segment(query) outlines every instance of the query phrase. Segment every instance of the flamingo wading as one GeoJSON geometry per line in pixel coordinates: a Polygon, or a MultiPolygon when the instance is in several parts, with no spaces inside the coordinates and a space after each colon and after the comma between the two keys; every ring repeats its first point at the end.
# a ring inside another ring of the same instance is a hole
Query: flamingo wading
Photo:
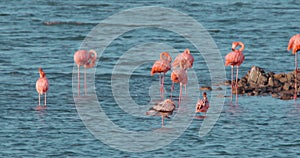
{"type": "MultiPolygon", "coordinates": [[[[232,52],[228,53],[225,57],[226,63],[225,61],[225,66],[231,66],[231,89],[233,90],[233,76],[234,66],[236,66],[236,78],[235,82],[236,98],[237,100],[237,91],[238,83],[237,85],[238,79],[238,71],[239,67],[243,62],[245,58],[244,54],[243,56],[243,51],[245,47],[243,43],[241,42],[233,42],[232,45],[232,52]],[[240,49],[236,50],[236,49],[239,45],[240,47],[240,49]]],[[[232,95],[233,91],[232,91],[231,96],[231,102],[232,100],[232,95]]]]}
{"type": "Polygon", "coordinates": [[[180,83],[180,88],[179,101],[182,95],[182,85],[184,85],[185,87],[185,93],[186,95],[186,85],[188,81],[186,68],[185,67],[184,65],[186,65],[187,60],[183,59],[180,62],[180,67],[177,67],[173,68],[173,70],[171,74],[172,85],[171,92],[171,98],[172,96],[172,92],[174,89],[174,83],[180,83]]]}
{"type": "Polygon", "coordinates": [[[167,99],[165,100],[161,102],[160,102],[149,109],[146,113],[146,115],[157,116],[161,116],[162,118],[162,127],[164,127],[164,117],[169,118],[169,116],[173,114],[173,110],[174,111],[176,107],[174,103],[171,99],[167,99]]]}
{"type": "Polygon", "coordinates": [[[161,96],[163,99],[164,85],[164,79],[165,73],[167,73],[171,68],[171,63],[172,59],[168,52],[162,52],[160,55],[160,60],[155,61],[155,62],[152,67],[150,75],[152,76],[156,73],[158,73],[160,74],[159,78],[160,78],[160,90],[161,96]],[[162,73],[164,74],[161,75],[161,73],[162,73]]]}
{"type": "Polygon", "coordinates": [[[80,66],[84,66],[84,83],[85,95],[87,94],[86,89],[86,68],[90,68],[94,67],[97,58],[97,54],[95,50],[88,50],[90,51],[83,50],[79,50],[75,52],[74,56],[74,60],[78,67],[78,96],[80,96],[80,66]]]}
{"type": "Polygon", "coordinates": [[[292,54],[296,55],[295,56],[295,87],[294,98],[296,101],[297,97],[297,81],[298,65],[298,55],[297,53],[300,49],[300,34],[295,34],[297,35],[292,36],[289,41],[287,49],[288,51],[292,50],[292,54]]]}
{"type": "Polygon", "coordinates": [[[38,106],[39,108],[40,106],[40,95],[43,95],[44,93],[44,105],[46,108],[46,94],[49,88],[49,83],[47,78],[46,77],[46,73],[41,69],[43,68],[39,68],[39,71],[40,77],[36,82],[36,89],[39,95],[38,106]]]}

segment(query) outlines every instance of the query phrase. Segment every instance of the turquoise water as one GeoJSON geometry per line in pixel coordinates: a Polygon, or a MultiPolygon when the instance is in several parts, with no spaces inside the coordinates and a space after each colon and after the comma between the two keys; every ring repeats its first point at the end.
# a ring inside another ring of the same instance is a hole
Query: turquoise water
{"type": "MultiPolygon", "coordinates": [[[[139,152],[124,151],[104,143],[91,133],[82,120],[76,108],[73,96],[72,78],[75,67],[73,59],[74,52],[80,48],[81,44],[90,31],[100,22],[110,16],[130,8],[148,6],[155,6],[171,8],[188,15],[200,23],[206,28],[218,47],[223,58],[231,50],[231,42],[239,40],[245,43],[245,60],[240,69],[240,77],[246,74],[252,65],[263,67],[266,71],[283,72],[292,71],[294,58],[286,49],[289,38],[298,32],[300,23],[297,17],[300,11],[298,1],[278,1],[274,2],[260,1],[230,1],[220,0],[215,2],[207,1],[168,1],[164,2],[146,1],[126,1],[122,2],[112,1],[38,1],[32,2],[21,0],[19,1],[1,1],[0,66],[1,70],[0,85],[0,157],[168,157],[172,156],[181,157],[299,157],[300,139],[299,135],[300,105],[299,101],[283,101],[275,99],[270,96],[262,97],[240,96],[238,105],[231,105],[229,99],[225,97],[225,103],[220,116],[210,132],[203,137],[199,137],[199,130],[204,119],[194,119],[188,123],[185,131],[169,144],[154,150],[139,152]],[[48,109],[43,111],[35,111],[38,97],[35,87],[35,83],[39,76],[38,71],[39,66],[43,68],[46,73],[50,83],[50,88],[47,97],[48,109]]],[[[142,28],[129,31],[117,38],[104,50],[95,70],[95,89],[101,108],[115,125],[125,129],[139,132],[159,129],[161,125],[161,118],[132,116],[119,108],[116,99],[112,91],[112,73],[119,57],[125,52],[138,45],[151,42],[158,42],[166,44],[181,52],[186,48],[190,48],[191,52],[195,54],[195,63],[193,68],[198,78],[199,86],[208,85],[212,83],[207,64],[194,45],[187,39],[173,32],[155,27],[151,28],[142,28]]],[[[136,67],[131,75],[129,82],[129,91],[134,102],[139,105],[138,112],[144,113],[149,109],[147,105],[152,101],[149,93],[153,84],[158,85],[158,76],[150,77],[150,70],[153,62],[145,62],[136,67]]],[[[169,74],[167,73],[165,87],[168,92],[171,85],[169,74]]],[[[107,139],[112,140],[116,139],[112,133],[104,133],[107,139]]],[[[132,68],[129,61],[123,69],[132,68]]],[[[175,100],[178,96],[178,85],[176,85],[175,100]]],[[[182,107],[194,108],[194,104],[189,104],[182,107]]],[[[223,87],[229,96],[230,89],[223,87]]],[[[158,52],[154,52],[154,58],[158,58],[158,52]]],[[[226,68],[228,80],[230,68],[226,68]]],[[[171,120],[166,120],[166,125],[171,124],[171,120]]],[[[96,126],[104,125],[99,122],[96,126]]],[[[128,142],[129,145],[136,142],[128,142]]]]}

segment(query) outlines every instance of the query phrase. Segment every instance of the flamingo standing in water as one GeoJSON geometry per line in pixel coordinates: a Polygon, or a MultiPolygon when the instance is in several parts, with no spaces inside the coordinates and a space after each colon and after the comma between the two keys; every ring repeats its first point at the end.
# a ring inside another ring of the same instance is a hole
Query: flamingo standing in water
{"type": "Polygon", "coordinates": [[[176,67],[180,66],[180,64],[181,60],[185,60],[187,61],[185,65],[184,66],[186,69],[191,68],[192,68],[194,60],[194,58],[191,54],[189,49],[184,49],[186,50],[182,53],[176,56],[176,57],[173,63],[172,62],[172,67],[176,67]]]}
{"type": "Polygon", "coordinates": [[[40,77],[36,82],[36,89],[39,95],[39,98],[37,110],[39,110],[43,109],[43,108],[40,104],[40,95],[43,95],[43,93],[45,97],[44,99],[44,109],[46,106],[46,94],[48,90],[49,86],[49,83],[45,73],[42,69],[43,68],[39,68],[39,71],[40,77]]]}
{"type": "Polygon", "coordinates": [[[160,73],[159,77],[160,79],[160,90],[161,96],[163,99],[164,85],[164,79],[165,73],[171,69],[171,63],[172,59],[168,52],[162,52],[160,55],[160,60],[155,61],[154,65],[152,67],[151,73],[150,73],[152,77],[155,73],[160,73]],[[162,75],[160,74],[163,73],[162,75]]]}
{"type": "Polygon", "coordinates": [[[180,83],[180,89],[179,100],[180,100],[182,93],[182,85],[184,85],[185,87],[185,91],[186,93],[186,85],[188,81],[186,68],[185,66],[188,61],[184,59],[183,58],[180,62],[180,66],[179,68],[177,67],[174,68],[171,74],[172,85],[171,92],[171,98],[172,96],[172,92],[174,89],[174,83],[180,83]]]}
{"type": "Polygon", "coordinates": [[[289,41],[287,49],[289,52],[292,48],[292,54],[295,54],[295,87],[294,98],[296,101],[297,95],[297,80],[298,64],[298,55],[297,53],[300,49],[300,34],[295,34],[297,35],[292,36],[289,41]]]}
{"type": "MultiPolygon", "coordinates": [[[[236,100],[237,98],[237,91],[238,83],[237,85],[238,79],[238,70],[239,66],[243,63],[245,56],[244,58],[243,52],[244,48],[244,44],[241,42],[233,42],[232,45],[232,52],[228,53],[225,57],[226,63],[225,61],[225,66],[231,66],[231,87],[233,90],[233,70],[235,65],[237,67],[236,76],[235,86],[236,94],[236,100]],[[239,46],[240,46],[240,49],[238,50],[235,49],[239,46]]],[[[232,100],[232,92],[231,94],[231,102],[232,100]]]]}
{"type": "Polygon", "coordinates": [[[164,127],[164,120],[165,116],[167,118],[171,118],[168,116],[172,115],[172,114],[176,107],[174,103],[171,99],[167,99],[165,100],[161,102],[160,102],[149,109],[146,113],[146,115],[157,116],[162,116],[162,127],[164,127]]]}
{"type": "Polygon", "coordinates": [[[80,66],[84,66],[84,83],[85,95],[87,94],[86,89],[86,68],[90,68],[94,67],[97,58],[97,54],[95,50],[85,51],[87,50],[79,50],[75,52],[74,56],[74,60],[78,67],[78,96],[80,96],[80,66]]]}

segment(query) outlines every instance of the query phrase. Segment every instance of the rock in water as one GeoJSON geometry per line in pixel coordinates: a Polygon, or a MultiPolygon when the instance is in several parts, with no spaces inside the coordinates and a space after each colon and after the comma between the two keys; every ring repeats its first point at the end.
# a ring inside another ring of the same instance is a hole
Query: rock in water
{"type": "MultiPolygon", "coordinates": [[[[237,93],[234,87],[233,92],[233,93],[244,94],[246,93],[250,96],[257,95],[261,95],[263,96],[268,95],[272,95],[272,97],[277,98],[284,100],[293,99],[294,91],[295,76],[295,71],[286,74],[284,73],[274,74],[276,73],[272,72],[265,73],[264,69],[261,68],[257,66],[252,66],[251,70],[243,77],[238,81],[238,89],[237,93]]],[[[300,81],[300,73],[298,73],[297,79],[299,83],[300,81]]],[[[230,85],[230,81],[226,81],[226,85],[230,85]]],[[[298,93],[300,93],[300,88],[298,85],[298,93]]]]}

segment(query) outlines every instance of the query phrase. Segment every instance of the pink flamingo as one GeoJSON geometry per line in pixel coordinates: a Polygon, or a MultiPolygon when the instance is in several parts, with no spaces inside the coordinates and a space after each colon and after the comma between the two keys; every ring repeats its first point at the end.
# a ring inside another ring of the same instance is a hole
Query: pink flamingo
{"type": "MultiPolygon", "coordinates": [[[[245,57],[244,56],[242,52],[243,52],[244,48],[244,44],[241,42],[233,42],[232,45],[232,52],[228,53],[225,57],[226,63],[225,61],[225,66],[231,66],[231,87],[233,90],[233,70],[235,65],[237,67],[236,76],[235,86],[236,92],[236,100],[237,98],[237,89],[238,83],[237,85],[238,79],[238,70],[239,66],[243,63],[245,57]],[[240,49],[238,50],[235,49],[239,46],[240,46],[240,49]]],[[[231,102],[232,100],[232,92],[231,94],[231,102]]]]}
{"type": "Polygon", "coordinates": [[[160,60],[155,61],[154,65],[152,67],[151,73],[150,73],[152,77],[155,73],[160,73],[159,77],[160,79],[160,90],[161,96],[163,99],[164,85],[164,79],[165,73],[171,69],[171,63],[172,59],[169,54],[170,53],[164,52],[163,51],[160,55],[160,60]],[[163,73],[163,75],[160,74],[163,73]]]}
{"type": "Polygon", "coordinates": [[[38,104],[39,102],[37,109],[38,110],[40,110],[44,108],[41,105],[40,107],[40,95],[46,94],[44,95],[45,96],[44,101],[44,107],[45,109],[46,105],[46,95],[47,92],[49,87],[49,83],[45,73],[42,69],[43,68],[39,68],[39,71],[40,77],[36,82],[36,89],[39,95],[39,99],[38,104]]]}
{"type": "Polygon", "coordinates": [[[176,57],[173,63],[172,62],[172,67],[175,67],[180,66],[180,61],[184,59],[185,60],[187,60],[186,64],[184,66],[186,69],[191,68],[192,68],[194,60],[194,58],[190,52],[190,50],[188,49],[184,49],[186,50],[182,53],[176,56],[176,57]]]}
{"type": "Polygon", "coordinates": [[[298,65],[298,56],[297,51],[299,51],[300,49],[300,34],[295,34],[297,35],[292,36],[289,41],[287,49],[289,52],[292,48],[292,54],[295,54],[295,87],[294,98],[296,101],[297,97],[297,81],[298,65]]]}
{"type": "Polygon", "coordinates": [[[160,102],[149,109],[146,113],[146,115],[156,116],[160,116],[161,114],[162,118],[162,127],[164,127],[164,120],[165,116],[167,118],[171,118],[168,116],[172,115],[172,114],[176,107],[174,103],[171,99],[167,99],[165,100],[161,102],[160,102]]]}
{"type": "Polygon", "coordinates": [[[86,68],[90,68],[94,67],[97,58],[97,54],[95,50],[85,51],[87,50],[79,50],[75,52],[74,56],[74,60],[78,67],[78,96],[80,96],[80,66],[84,66],[84,83],[85,95],[87,94],[86,89],[86,68]]]}
{"type": "Polygon", "coordinates": [[[180,91],[179,100],[180,100],[182,93],[182,85],[184,85],[185,87],[185,92],[186,94],[186,85],[188,81],[187,74],[187,72],[184,66],[185,65],[186,65],[187,60],[184,59],[180,61],[180,68],[176,67],[178,68],[173,69],[172,73],[171,74],[172,85],[171,92],[171,98],[172,96],[172,92],[174,89],[174,83],[180,83],[180,91]]]}

